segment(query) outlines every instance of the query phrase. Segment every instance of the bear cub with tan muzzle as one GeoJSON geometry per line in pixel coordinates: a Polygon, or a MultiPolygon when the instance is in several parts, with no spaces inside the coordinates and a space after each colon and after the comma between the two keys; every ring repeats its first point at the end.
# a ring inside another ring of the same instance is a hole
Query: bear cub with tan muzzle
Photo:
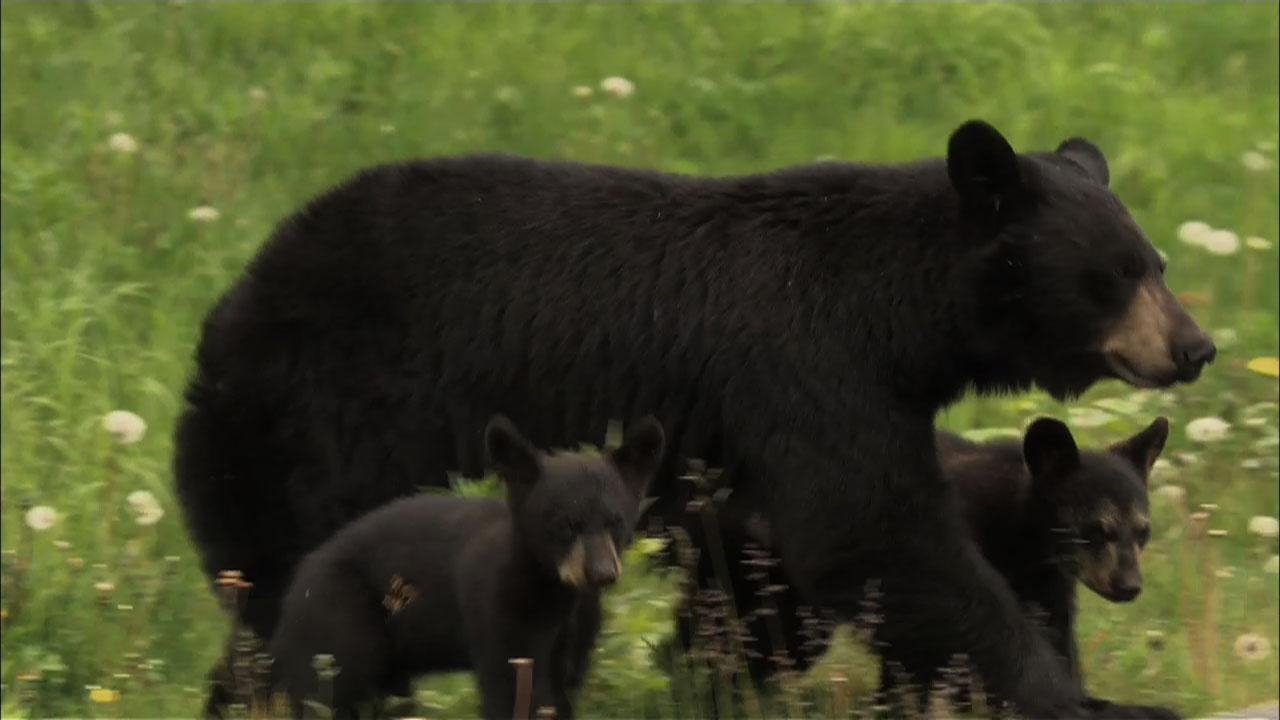
{"type": "MultiPolygon", "coordinates": [[[[974,443],[940,430],[936,437],[939,460],[946,480],[953,486],[960,516],[985,558],[1007,580],[1026,611],[1038,618],[1065,665],[1073,682],[1084,685],[1075,638],[1076,588],[1078,582],[1110,602],[1123,603],[1136,599],[1142,588],[1140,557],[1152,533],[1147,479],[1167,440],[1170,425],[1162,416],[1133,436],[1101,450],[1080,450],[1068,426],[1053,418],[1039,418],[1028,427],[1022,442],[974,443]]],[[[892,696],[898,685],[893,667],[882,665],[882,691],[892,696]]],[[[1085,705],[1106,716],[1110,708],[1106,701],[1089,699],[1085,705]]]]}
{"type": "Polygon", "coordinates": [[[644,494],[664,455],[664,433],[658,421],[647,417],[628,428],[621,446],[604,454],[544,453],[534,448],[509,421],[499,415],[489,422],[483,438],[489,462],[507,487],[506,501],[424,494],[396,501],[353,522],[302,561],[286,596],[280,625],[272,640],[273,690],[287,693],[296,712],[316,701],[333,709],[333,718],[369,715],[385,697],[409,695],[413,678],[428,673],[470,670],[477,676],[485,718],[511,718],[516,703],[516,678],[510,659],[532,659],[531,711],[550,705],[561,719],[572,717],[572,697],[581,686],[601,622],[600,591],[620,578],[622,551],[630,544],[644,494]],[[312,665],[316,655],[331,655],[340,672],[322,679],[312,665]]]}

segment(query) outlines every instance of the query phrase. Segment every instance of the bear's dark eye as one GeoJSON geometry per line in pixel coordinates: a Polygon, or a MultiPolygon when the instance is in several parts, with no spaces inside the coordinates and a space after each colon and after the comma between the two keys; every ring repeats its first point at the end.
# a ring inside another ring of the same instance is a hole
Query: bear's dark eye
{"type": "Polygon", "coordinates": [[[1145,267],[1141,259],[1136,256],[1128,256],[1121,261],[1115,270],[1120,277],[1130,280],[1136,280],[1141,278],[1145,273],[1145,267]]]}
{"type": "Polygon", "coordinates": [[[1146,526],[1137,529],[1134,536],[1139,547],[1145,547],[1150,537],[1150,527],[1146,526]]]}

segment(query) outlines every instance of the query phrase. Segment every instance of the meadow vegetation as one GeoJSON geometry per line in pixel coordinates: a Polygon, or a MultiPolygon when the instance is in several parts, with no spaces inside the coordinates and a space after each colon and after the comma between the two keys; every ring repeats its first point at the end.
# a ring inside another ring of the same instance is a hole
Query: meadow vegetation
{"type": "MultiPolygon", "coordinates": [[[[1085,445],[1103,445],[1167,414],[1175,430],[1153,480],[1154,536],[1145,558],[1146,592],[1133,604],[1113,605],[1083,593],[1079,637],[1089,688],[1100,697],[1174,706],[1191,715],[1277,697],[1278,386],[1277,161],[1279,11],[1274,3],[957,5],[554,5],[86,3],[6,2],[0,10],[2,315],[0,438],[3,594],[0,663],[4,717],[192,716],[200,706],[207,672],[222,649],[229,625],[200,571],[171,490],[171,434],[203,314],[286,212],[370,163],[430,155],[498,151],[706,174],[745,173],[822,159],[894,162],[942,154],[948,132],[970,116],[989,119],[1021,149],[1049,149],[1071,134],[1089,137],[1107,152],[1115,189],[1169,261],[1168,282],[1221,348],[1218,360],[1194,386],[1139,392],[1109,381],[1068,406],[1039,395],[965,399],[942,422],[978,438],[1014,435],[1040,413],[1064,418],[1085,445]]],[[[721,680],[689,672],[665,653],[679,574],[642,570],[657,544],[646,540],[633,549],[625,581],[608,595],[609,619],[580,708],[582,717],[695,717],[705,713],[706,687],[721,680]]],[[[748,715],[816,716],[867,710],[876,670],[852,632],[820,666],[743,707],[748,715]]],[[[467,677],[422,682],[417,712],[431,717],[471,715],[476,707],[467,677]]]]}

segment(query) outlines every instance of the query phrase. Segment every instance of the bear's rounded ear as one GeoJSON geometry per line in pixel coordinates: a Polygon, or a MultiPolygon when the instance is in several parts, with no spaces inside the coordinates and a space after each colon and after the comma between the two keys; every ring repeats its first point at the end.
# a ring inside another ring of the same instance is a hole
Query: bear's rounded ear
{"type": "Polygon", "coordinates": [[[654,416],[647,416],[630,425],[625,432],[622,445],[611,452],[610,459],[622,474],[627,483],[638,496],[643,494],[653,476],[657,471],[665,453],[665,436],[662,426],[654,416]]]}
{"type": "Polygon", "coordinates": [[[1023,455],[1026,465],[1034,479],[1046,478],[1051,479],[1059,479],[1080,466],[1079,451],[1071,432],[1063,422],[1052,418],[1040,418],[1033,422],[1026,432],[1023,445],[1023,455]]]}
{"type": "Polygon", "coordinates": [[[1091,179],[1103,186],[1109,186],[1109,168],[1106,158],[1098,147],[1089,141],[1082,138],[1075,137],[1066,140],[1061,143],[1055,152],[1074,163],[1091,179]]]}
{"type": "Polygon", "coordinates": [[[1165,447],[1169,432],[1169,421],[1164,417],[1158,417],[1146,428],[1132,437],[1112,445],[1109,450],[1127,460],[1137,469],[1141,478],[1145,484],[1155,462],[1165,447]]]}
{"type": "Polygon", "coordinates": [[[950,180],[967,210],[988,217],[996,216],[1004,202],[1016,195],[1022,187],[1022,179],[1016,154],[1009,143],[994,127],[980,120],[969,120],[953,132],[948,142],[947,169],[950,180]]]}
{"type": "Polygon", "coordinates": [[[504,481],[511,482],[531,483],[538,477],[539,469],[535,450],[506,417],[501,415],[495,415],[489,422],[486,428],[484,437],[486,458],[489,465],[496,470],[504,481]]]}

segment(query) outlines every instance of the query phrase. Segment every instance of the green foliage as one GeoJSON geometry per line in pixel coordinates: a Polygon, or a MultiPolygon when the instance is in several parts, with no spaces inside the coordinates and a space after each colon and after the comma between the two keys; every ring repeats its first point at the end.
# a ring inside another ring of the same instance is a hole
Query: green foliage
{"type": "MultiPolygon", "coordinates": [[[[1277,355],[1280,285],[1277,281],[1277,7],[1273,4],[710,5],[59,3],[9,2],[0,7],[0,210],[0,320],[3,624],[0,661],[4,716],[190,716],[229,631],[196,561],[170,488],[171,434],[202,316],[283,215],[364,165],[416,156],[493,150],[711,174],[752,172],[825,158],[891,162],[941,154],[947,133],[969,116],[989,119],[1020,148],[1048,148],[1070,135],[1088,136],[1108,152],[1115,189],[1169,261],[1168,281],[1220,342],[1220,359],[1197,384],[1170,392],[1135,392],[1107,383],[1067,408],[1038,395],[966,400],[943,418],[947,427],[993,434],[1019,429],[1038,413],[1065,417],[1089,444],[1104,443],[1167,413],[1176,428],[1158,478],[1154,538],[1146,557],[1147,590],[1133,605],[1110,605],[1088,596],[1082,610],[1081,644],[1091,689],[1101,697],[1173,703],[1188,714],[1276,697],[1277,598],[1276,577],[1264,571],[1277,542],[1245,531],[1251,515],[1277,516],[1277,385],[1242,367],[1250,357],[1277,355]],[[1177,240],[1178,226],[1195,219],[1271,243],[1222,256],[1177,240]],[[141,442],[121,446],[100,428],[104,413],[123,407],[150,424],[141,442]],[[1220,416],[1233,426],[1222,443],[1193,443],[1182,428],[1199,416],[1220,416]],[[1232,646],[1246,632],[1263,636],[1273,649],[1264,660],[1244,660],[1232,646]],[[164,517],[145,525],[129,494],[144,490],[157,498],[164,517]],[[601,78],[617,75],[634,82],[634,94],[619,98],[600,88],[601,78]],[[33,505],[55,510],[53,526],[37,531],[23,520],[33,505]],[[1225,537],[1198,537],[1198,524],[1229,531],[1225,537]],[[1206,502],[1209,519],[1188,518],[1206,502]]],[[[698,692],[660,670],[674,581],[632,556],[624,582],[609,595],[609,624],[582,702],[591,716],[699,715],[698,692]]],[[[816,715],[864,697],[875,673],[851,640],[806,677],[785,682],[775,706],[816,715]]],[[[426,681],[419,699],[433,715],[470,715],[475,708],[468,677],[426,681]]],[[[500,492],[492,480],[464,494],[500,492]]]]}

